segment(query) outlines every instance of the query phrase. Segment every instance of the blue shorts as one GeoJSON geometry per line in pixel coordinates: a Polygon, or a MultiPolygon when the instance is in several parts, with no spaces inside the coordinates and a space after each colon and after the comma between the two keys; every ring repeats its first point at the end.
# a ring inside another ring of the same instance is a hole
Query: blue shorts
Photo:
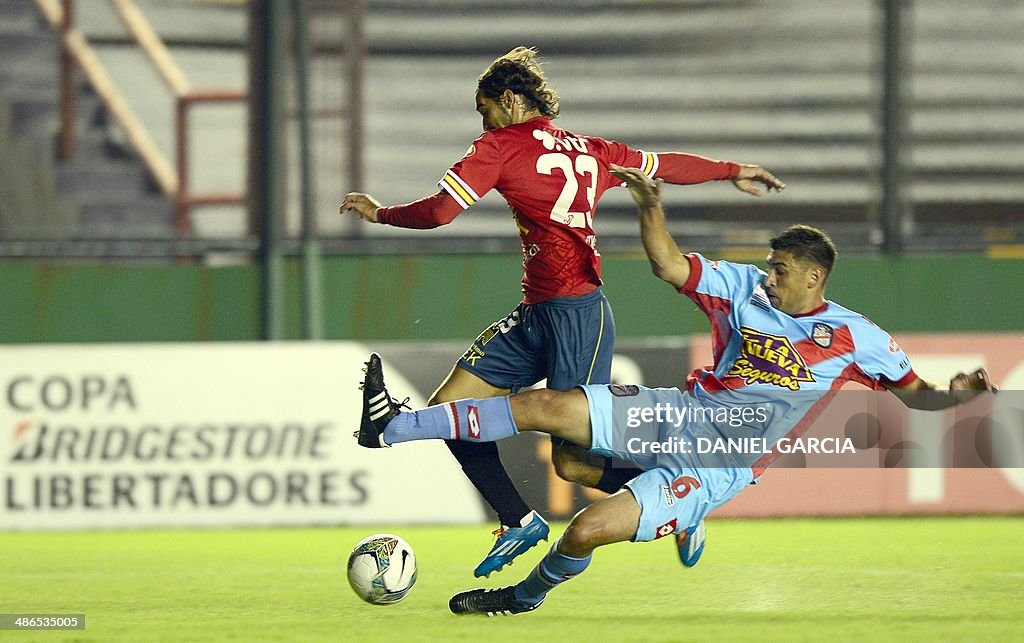
{"type": "Polygon", "coordinates": [[[601,289],[578,297],[560,297],[529,305],[522,303],[507,316],[491,325],[480,334],[456,364],[494,386],[517,392],[547,378],[547,388],[563,391],[585,384],[610,382],[614,348],[615,326],[610,306],[601,289]]]}
{"type": "Polygon", "coordinates": [[[641,507],[640,522],[633,541],[647,541],[678,533],[699,523],[713,510],[728,501],[754,480],[750,467],[703,467],[686,454],[661,454],[639,453],[630,448],[630,439],[639,439],[654,443],[666,438],[666,427],[646,426],[630,428],[619,426],[626,415],[624,409],[631,407],[654,407],[658,404],[669,404],[676,408],[683,408],[696,403],[691,396],[673,388],[655,389],[630,385],[590,385],[580,387],[587,396],[592,430],[592,450],[603,455],[618,457],[638,465],[646,471],[625,484],[641,507]]]}

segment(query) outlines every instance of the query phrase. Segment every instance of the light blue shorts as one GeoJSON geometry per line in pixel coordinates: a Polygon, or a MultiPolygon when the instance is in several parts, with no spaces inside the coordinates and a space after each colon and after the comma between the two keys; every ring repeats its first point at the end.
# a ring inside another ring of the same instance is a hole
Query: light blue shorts
{"type": "Polygon", "coordinates": [[[625,484],[640,505],[641,513],[638,528],[633,540],[637,542],[649,541],[683,531],[701,522],[711,511],[724,504],[745,488],[753,479],[750,469],[706,469],[657,467],[644,472],[625,484]]]}
{"type": "Polygon", "coordinates": [[[657,442],[666,438],[665,427],[650,426],[628,427],[618,426],[627,415],[623,409],[631,406],[652,408],[658,403],[671,404],[680,409],[695,402],[677,389],[652,389],[640,386],[606,385],[580,386],[587,396],[592,430],[592,451],[633,462],[645,469],[644,473],[625,484],[641,507],[641,517],[634,541],[648,541],[681,532],[703,520],[711,511],[727,502],[754,480],[750,467],[694,467],[686,455],[638,453],[628,445],[631,438],[657,442]]]}

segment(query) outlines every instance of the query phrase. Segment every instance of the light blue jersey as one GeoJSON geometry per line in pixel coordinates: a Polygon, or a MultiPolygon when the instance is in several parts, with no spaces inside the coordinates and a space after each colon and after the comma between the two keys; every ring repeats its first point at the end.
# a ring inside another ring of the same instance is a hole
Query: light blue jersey
{"type": "MultiPolygon", "coordinates": [[[[917,378],[907,356],[890,335],[860,314],[827,300],[823,306],[806,314],[791,316],[772,307],[762,284],[767,273],[752,265],[708,260],[698,254],[690,254],[691,277],[679,291],[695,302],[711,319],[714,365],[693,371],[687,380],[687,391],[704,405],[770,408],[771,413],[761,423],[720,423],[716,426],[724,437],[758,437],[773,445],[784,437],[799,437],[821,412],[833,393],[847,381],[854,381],[874,389],[907,384],[917,378]]],[[[772,458],[754,464],[759,474],[772,458]]]]}
{"type": "Polygon", "coordinates": [[[764,471],[777,455],[771,448],[783,437],[798,438],[822,411],[834,392],[848,380],[876,389],[910,383],[916,378],[906,354],[888,334],[861,315],[828,300],[820,309],[793,317],[772,307],[763,286],[767,274],[755,266],[708,260],[698,254],[690,254],[691,276],[679,292],[691,298],[710,319],[714,365],[695,370],[687,379],[686,391],[615,385],[582,387],[589,401],[594,451],[627,459],[649,470],[626,485],[641,504],[641,521],[636,540],[648,540],[679,532],[697,523],[713,509],[723,504],[764,471]],[[741,453],[733,461],[695,449],[699,439],[748,438],[769,446],[765,453],[741,453]],[[691,445],[689,450],[640,449],[652,443],[691,445]]]}

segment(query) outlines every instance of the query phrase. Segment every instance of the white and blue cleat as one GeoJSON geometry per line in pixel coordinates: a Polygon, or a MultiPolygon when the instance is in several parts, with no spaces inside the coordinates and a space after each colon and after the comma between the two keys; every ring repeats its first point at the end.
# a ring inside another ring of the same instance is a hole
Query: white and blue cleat
{"type": "Polygon", "coordinates": [[[549,527],[546,521],[534,511],[531,519],[525,526],[508,528],[503,526],[494,532],[497,537],[496,542],[488,554],[473,572],[476,577],[485,577],[509,564],[517,557],[535,546],[541,541],[547,541],[549,533],[549,527]]]}
{"type": "Polygon", "coordinates": [[[704,549],[706,541],[706,531],[704,521],[701,521],[698,525],[691,527],[680,533],[676,537],[677,552],[681,563],[687,567],[694,567],[699,561],[704,549]]]}

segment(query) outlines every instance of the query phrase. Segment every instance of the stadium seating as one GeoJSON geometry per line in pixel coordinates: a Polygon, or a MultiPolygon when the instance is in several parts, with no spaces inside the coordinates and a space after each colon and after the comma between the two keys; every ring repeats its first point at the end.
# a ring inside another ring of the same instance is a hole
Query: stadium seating
{"type": "MultiPolygon", "coordinates": [[[[759,244],[768,230],[793,219],[830,226],[848,249],[874,247],[880,158],[880,14],[877,3],[867,0],[752,0],[639,2],[602,0],[556,3],[529,0],[500,8],[479,0],[382,0],[368,3],[366,190],[389,202],[404,202],[431,192],[440,174],[480,132],[471,100],[477,75],[490,59],[517,44],[536,45],[546,57],[549,76],[562,93],[563,127],[616,139],[650,151],[677,149],[765,165],[790,185],[786,193],[756,202],[721,184],[669,190],[666,199],[689,235],[713,246],[759,244]]],[[[965,4],[941,0],[914,4],[910,22],[912,73],[907,80],[911,97],[908,189],[915,211],[912,248],[981,248],[989,239],[1018,240],[1024,225],[1024,40],[1024,5],[1007,0],[965,4]]],[[[168,205],[148,187],[139,167],[121,153],[116,134],[95,124],[102,111],[86,93],[80,96],[80,157],[54,173],[62,202],[76,204],[80,237],[173,235],[168,205]]],[[[238,88],[244,84],[245,3],[138,2],[196,84],[238,88]]],[[[19,54],[0,62],[8,113],[17,131],[52,137],[56,112],[43,104],[55,99],[55,39],[25,15],[35,11],[29,0],[0,0],[0,10],[24,29],[5,24],[0,47],[19,54]]],[[[139,52],[124,46],[124,30],[110,12],[87,4],[76,19],[162,147],[171,148],[171,104],[139,52]]],[[[197,183],[244,187],[244,107],[239,118],[199,117],[193,138],[197,183]]],[[[345,229],[335,213],[345,177],[343,127],[335,104],[334,123],[319,124],[317,189],[320,232],[336,236],[345,229]]],[[[314,100],[344,100],[338,52],[343,33],[338,2],[315,2],[314,42],[322,49],[314,69],[314,100]]],[[[508,236],[507,210],[499,197],[490,196],[443,234],[508,236]]],[[[612,248],[636,243],[628,196],[610,193],[603,203],[599,231],[612,248]]],[[[240,208],[212,219],[198,212],[195,234],[242,236],[245,228],[240,208]]],[[[288,230],[297,231],[297,192],[292,180],[288,230]]],[[[400,231],[373,227],[369,234],[391,237],[400,231]]]]}

